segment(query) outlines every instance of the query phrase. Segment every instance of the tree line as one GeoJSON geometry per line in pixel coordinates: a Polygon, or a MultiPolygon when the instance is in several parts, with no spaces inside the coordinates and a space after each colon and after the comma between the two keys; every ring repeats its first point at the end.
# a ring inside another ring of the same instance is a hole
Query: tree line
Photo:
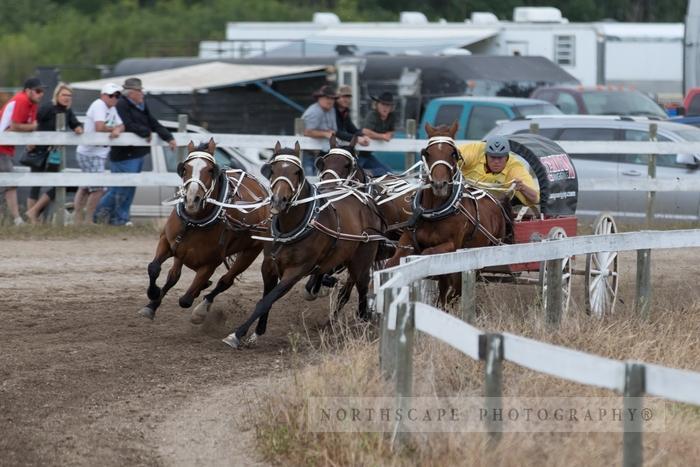
{"type": "MultiPolygon", "coordinates": [[[[2,0],[0,4],[0,13],[4,26],[0,34],[0,86],[17,86],[39,66],[60,67],[63,79],[70,81],[99,78],[101,66],[110,66],[127,57],[172,56],[197,56],[199,40],[224,40],[226,23],[233,21],[309,21],[314,11],[333,11],[344,21],[397,21],[399,11],[421,11],[431,20],[463,21],[474,11],[491,11],[503,20],[510,20],[514,6],[543,5],[541,1],[505,0],[494,2],[486,0],[255,0],[117,0],[110,2],[96,2],[92,0],[2,0]]],[[[686,14],[686,0],[550,0],[545,4],[558,7],[571,22],[599,20],[681,22],[686,14]]]]}

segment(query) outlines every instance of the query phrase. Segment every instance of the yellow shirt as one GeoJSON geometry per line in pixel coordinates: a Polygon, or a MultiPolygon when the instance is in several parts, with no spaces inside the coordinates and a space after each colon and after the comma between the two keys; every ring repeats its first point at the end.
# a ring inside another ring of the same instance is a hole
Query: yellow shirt
{"type": "MultiPolygon", "coordinates": [[[[539,203],[539,186],[533,179],[528,170],[517,157],[509,157],[505,167],[500,173],[495,173],[488,171],[485,152],[485,142],[477,142],[463,145],[458,148],[462,157],[461,170],[464,177],[468,180],[485,183],[497,183],[505,186],[510,185],[514,179],[520,179],[523,183],[537,192],[537,203],[539,203]]],[[[530,204],[524,196],[520,192],[516,192],[516,196],[523,204],[528,205],[530,204]]]]}

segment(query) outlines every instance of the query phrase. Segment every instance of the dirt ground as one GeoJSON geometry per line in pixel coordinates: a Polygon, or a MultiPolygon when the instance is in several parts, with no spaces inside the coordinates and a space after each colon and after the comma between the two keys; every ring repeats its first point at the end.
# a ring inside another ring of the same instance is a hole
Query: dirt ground
{"type": "MultiPolygon", "coordinates": [[[[306,333],[302,316],[311,330],[325,320],[326,299],[306,303],[296,288],[273,308],[267,331],[255,349],[234,350],[219,341],[249,315],[260,296],[259,261],[227,293],[220,295],[203,326],[189,324],[189,310],[180,309],[176,300],[186,289],[194,274],[185,270],[178,284],[167,296],[152,323],[136,314],[146,303],[147,267],[156,244],[155,235],[59,240],[3,240],[0,253],[0,460],[1,465],[249,465],[257,463],[252,440],[254,433],[241,420],[246,410],[254,409],[243,402],[248,394],[276,374],[283,374],[288,363],[289,333],[306,333]]],[[[159,283],[163,280],[171,261],[165,264],[159,283]]]]}
{"type": "MultiPolygon", "coordinates": [[[[254,447],[254,430],[244,424],[246,410],[254,410],[247,397],[276,375],[283,376],[290,364],[289,333],[314,336],[316,327],[326,319],[327,299],[305,303],[298,287],[273,308],[267,332],[255,348],[234,351],[219,341],[249,314],[261,293],[258,262],[226,293],[217,299],[206,322],[201,327],[189,324],[189,310],[181,310],[176,302],[194,276],[187,270],[167,297],[152,323],[136,314],[146,303],[147,267],[156,244],[156,236],[140,234],[58,240],[2,240],[0,253],[0,465],[262,465],[254,447]]],[[[698,249],[691,255],[681,250],[668,250],[654,266],[654,277],[662,279],[685,271],[696,279],[698,249]]],[[[634,256],[628,256],[624,262],[634,284],[634,256]]],[[[170,262],[163,268],[161,284],[170,262]]]]}

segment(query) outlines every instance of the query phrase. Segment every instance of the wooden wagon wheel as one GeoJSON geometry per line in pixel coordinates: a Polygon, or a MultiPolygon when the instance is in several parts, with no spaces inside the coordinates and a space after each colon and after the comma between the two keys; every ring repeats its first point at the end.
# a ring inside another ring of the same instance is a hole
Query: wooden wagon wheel
{"type": "MultiPolygon", "coordinates": [[[[600,317],[613,313],[617,295],[619,277],[618,272],[618,252],[598,252],[586,255],[585,279],[586,295],[586,311],[593,316],[600,317]]],[[[617,227],[611,214],[603,212],[599,215],[595,222],[594,235],[601,235],[617,233],[617,227]]]]}
{"type": "MultiPolygon", "coordinates": [[[[564,257],[562,263],[562,314],[567,314],[570,301],[571,289],[571,281],[573,269],[573,257],[564,257]]],[[[540,262],[540,274],[539,278],[541,301],[543,309],[546,309],[547,293],[547,283],[546,279],[547,271],[547,262],[540,262]]],[[[547,235],[547,240],[554,240],[568,237],[565,230],[560,227],[553,227],[547,235]]]]}

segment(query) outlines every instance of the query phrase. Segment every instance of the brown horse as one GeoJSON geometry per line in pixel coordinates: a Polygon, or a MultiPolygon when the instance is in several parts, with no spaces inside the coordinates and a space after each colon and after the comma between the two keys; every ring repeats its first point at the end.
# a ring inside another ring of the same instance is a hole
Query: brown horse
{"type": "Polygon", "coordinates": [[[238,348],[251,325],[258,320],[255,332],[249,340],[253,341],[265,332],[268,314],[273,304],[305,276],[312,275],[318,277],[331,272],[341,265],[347,267],[349,280],[340,292],[338,310],[346,303],[353,287],[357,288],[359,296],[358,316],[367,320],[367,292],[370,279],[369,270],[376,255],[378,242],[382,240],[380,219],[371,200],[361,193],[346,189],[332,188],[328,191],[320,191],[306,180],[300,157],[300,146],[296,144],[294,150],[288,148],[282,149],[277,142],[274,157],[263,167],[262,174],[271,180],[271,241],[265,245],[265,257],[262,268],[264,293],[249,319],[223,340],[229,347],[238,348]]]}
{"type": "Polygon", "coordinates": [[[392,175],[387,175],[373,179],[369,177],[359,164],[355,150],[357,137],[353,138],[348,146],[339,146],[334,135],[330,139],[330,152],[316,159],[316,167],[319,173],[320,180],[325,183],[335,180],[339,183],[348,183],[352,186],[357,186],[366,191],[376,202],[380,213],[386,225],[385,234],[390,240],[397,240],[401,237],[402,228],[406,226],[412,214],[411,203],[414,191],[402,178],[392,175]]]}
{"type": "MultiPolygon", "coordinates": [[[[402,234],[397,252],[387,263],[387,267],[397,265],[401,257],[411,254],[427,255],[452,252],[462,248],[472,248],[497,244],[505,237],[509,223],[510,211],[509,203],[505,200],[505,206],[491,196],[480,190],[466,188],[459,168],[460,154],[453,139],[458,127],[456,122],[449,127],[445,126],[434,128],[427,123],[425,127],[429,138],[427,146],[421,153],[424,163],[428,187],[418,191],[413,201],[413,214],[414,224],[402,234]]],[[[459,274],[439,277],[440,303],[444,305],[450,300],[460,293],[461,287],[459,274]]]]}
{"type": "Polygon", "coordinates": [[[148,266],[149,284],[147,294],[150,301],[139,313],[145,317],[154,319],[156,311],[166,293],[178,282],[183,265],[197,272],[189,288],[179,300],[180,307],[189,308],[200,292],[211,284],[209,280],[219,265],[226,260],[228,271],[221,277],[216,286],[192,312],[191,322],[198,324],[203,321],[215,297],[230,287],[237,276],[248,268],[263,249],[263,242],[251,238],[251,234],[267,231],[270,206],[264,205],[256,209],[241,209],[220,206],[226,204],[244,205],[264,201],[268,196],[268,191],[260,181],[239,170],[226,171],[220,168],[213,156],[216,146],[213,139],[196,149],[191,141],[188,146],[188,156],[176,169],[183,180],[181,200],[170,215],[161,233],[154,258],[148,266]],[[170,257],[175,259],[162,289],[156,285],[162,263],[170,257]],[[236,254],[234,262],[229,265],[227,259],[236,254]]]}

